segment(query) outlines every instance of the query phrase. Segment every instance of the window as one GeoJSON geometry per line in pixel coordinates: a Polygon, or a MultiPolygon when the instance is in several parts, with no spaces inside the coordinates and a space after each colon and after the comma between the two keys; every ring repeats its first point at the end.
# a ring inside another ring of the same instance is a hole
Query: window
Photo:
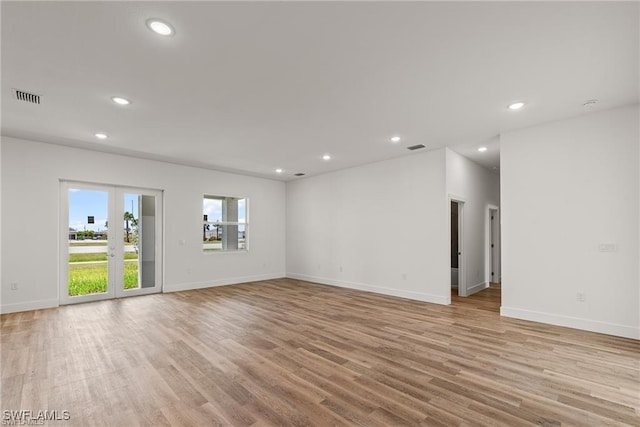
{"type": "Polygon", "coordinates": [[[203,241],[203,250],[206,252],[223,251],[231,251],[248,250],[248,232],[248,200],[245,198],[205,195],[203,201],[203,227],[202,231],[203,241]]]}

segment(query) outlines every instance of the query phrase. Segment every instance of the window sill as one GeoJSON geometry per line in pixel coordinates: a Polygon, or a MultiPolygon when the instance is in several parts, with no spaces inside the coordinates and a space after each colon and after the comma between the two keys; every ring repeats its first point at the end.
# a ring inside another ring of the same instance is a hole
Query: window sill
{"type": "Polygon", "coordinates": [[[206,255],[217,254],[234,254],[243,253],[247,253],[250,251],[247,249],[239,249],[237,250],[229,250],[225,251],[219,250],[203,250],[202,253],[206,255]]]}

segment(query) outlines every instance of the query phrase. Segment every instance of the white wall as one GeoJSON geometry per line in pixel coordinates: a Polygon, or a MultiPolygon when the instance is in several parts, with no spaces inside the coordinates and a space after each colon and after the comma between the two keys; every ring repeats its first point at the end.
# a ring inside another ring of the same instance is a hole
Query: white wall
{"type": "MultiPolygon", "coordinates": [[[[490,280],[490,274],[488,262],[487,244],[490,240],[488,208],[490,206],[500,207],[500,177],[463,156],[446,148],[446,181],[447,193],[452,199],[464,200],[463,229],[463,258],[464,262],[463,273],[466,279],[467,296],[488,287],[490,280]]],[[[447,246],[450,251],[450,239],[447,246]]]]}
{"type": "Polygon", "coordinates": [[[502,315],[509,316],[640,339],[639,254],[639,124],[638,106],[593,113],[505,134],[501,138],[502,233],[503,250],[502,315]],[[599,244],[617,244],[617,252],[599,252],[599,244]],[[577,293],[585,293],[585,302],[577,301],[577,293]]]}
{"type": "Polygon", "coordinates": [[[287,276],[300,279],[445,304],[450,303],[449,276],[449,255],[445,249],[448,245],[447,214],[445,187],[445,149],[440,149],[308,178],[287,183],[287,276]]]}
{"type": "Polygon", "coordinates": [[[164,291],[170,291],[280,277],[285,275],[285,184],[281,182],[90,151],[4,137],[2,145],[2,279],[2,311],[6,312],[53,306],[58,304],[58,257],[60,180],[72,180],[157,189],[164,190],[164,291]],[[205,193],[248,197],[250,201],[250,251],[246,253],[202,253],[202,198],[205,193]],[[19,282],[19,291],[10,291],[10,282],[19,282]],[[179,240],[185,240],[185,245],[180,245],[179,240]]]}
{"type": "MultiPolygon", "coordinates": [[[[1,232],[2,228],[2,199],[1,195],[2,183],[2,153],[3,139],[4,138],[0,137],[0,243],[3,241],[1,232]]],[[[0,313],[3,301],[1,289],[2,279],[1,281],[2,275],[2,244],[0,244],[0,313]]]]}

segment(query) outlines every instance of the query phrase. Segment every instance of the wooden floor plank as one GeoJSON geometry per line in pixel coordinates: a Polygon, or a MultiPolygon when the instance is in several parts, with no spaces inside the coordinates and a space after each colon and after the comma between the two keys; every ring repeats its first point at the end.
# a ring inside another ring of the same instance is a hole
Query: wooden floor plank
{"type": "Polygon", "coordinates": [[[69,410],[71,420],[50,425],[186,426],[223,425],[243,426],[306,425],[394,426],[399,425],[446,426],[525,426],[529,425],[640,426],[640,341],[500,317],[500,287],[496,285],[465,299],[452,293],[452,306],[443,306],[289,279],[281,279],[244,284],[91,303],[0,316],[0,397],[2,410],[69,410]]]}

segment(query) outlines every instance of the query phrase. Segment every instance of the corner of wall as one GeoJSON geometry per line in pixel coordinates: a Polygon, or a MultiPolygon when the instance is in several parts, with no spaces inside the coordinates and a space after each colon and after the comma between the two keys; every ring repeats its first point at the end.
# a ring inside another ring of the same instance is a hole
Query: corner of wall
{"type": "Polygon", "coordinates": [[[283,271],[282,273],[272,274],[264,274],[248,276],[238,276],[229,278],[196,282],[187,282],[172,284],[164,284],[162,291],[164,293],[170,293],[183,291],[200,289],[230,285],[262,281],[279,279],[287,276],[283,271]]]}

